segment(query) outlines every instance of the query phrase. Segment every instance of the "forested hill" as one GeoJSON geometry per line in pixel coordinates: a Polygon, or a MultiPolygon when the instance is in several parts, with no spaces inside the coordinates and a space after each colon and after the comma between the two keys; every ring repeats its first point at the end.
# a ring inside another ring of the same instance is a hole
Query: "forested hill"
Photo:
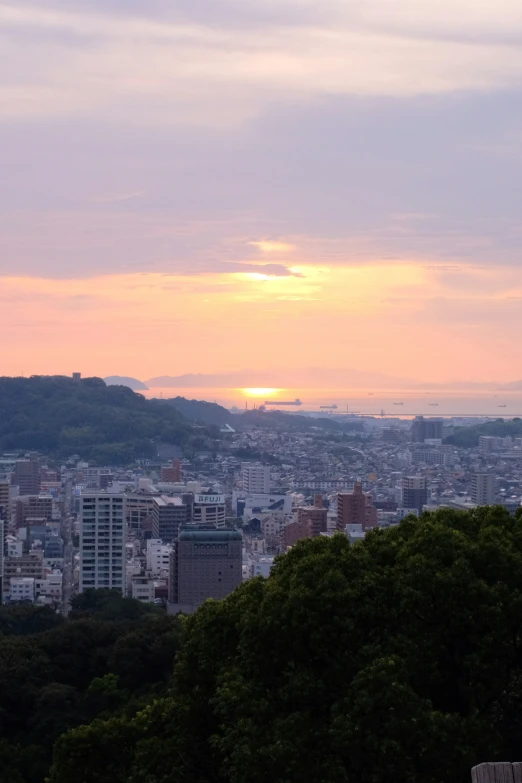
{"type": "Polygon", "coordinates": [[[446,438],[445,443],[461,447],[474,447],[478,446],[480,436],[517,437],[522,437],[522,419],[518,418],[509,420],[499,419],[479,425],[471,426],[466,426],[457,428],[454,433],[446,438]]]}
{"type": "Polygon", "coordinates": [[[183,397],[177,396],[166,401],[188,419],[192,421],[197,421],[212,425],[221,426],[228,423],[231,424],[235,419],[234,414],[230,413],[227,409],[220,405],[206,401],[190,400],[183,397]]]}
{"type": "Polygon", "coordinates": [[[140,457],[153,457],[156,453],[156,443],[170,443],[184,448],[206,445],[206,441],[216,435],[215,431],[199,429],[196,433],[191,422],[187,421],[175,408],[160,400],[148,400],[124,386],[107,386],[101,378],[87,378],[77,381],[61,376],[39,376],[28,378],[0,377],[0,450],[37,450],[63,459],[73,454],[78,454],[89,461],[110,464],[127,464],[140,457]]]}

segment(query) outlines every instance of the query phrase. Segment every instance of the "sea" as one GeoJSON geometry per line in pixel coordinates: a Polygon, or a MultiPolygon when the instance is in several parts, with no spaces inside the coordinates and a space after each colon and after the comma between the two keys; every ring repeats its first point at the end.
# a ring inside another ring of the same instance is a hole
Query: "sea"
{"type": "Polygon", "coordinates": [[[435,389],[431,390],[333,389],[290,389],[186,388],[152,388],[143,393],[146,397],[167,399],[182,396],[188,399],[203,400],[217,403],[229,409],[234,408],[241,410],[252,409],[269,402],[268,409],[299,413],[307,412],[333,415],[355,415],[409,418],[419,415],[450,418],[459,417],[496,418],[507,418],[522,417],[522,391],[446,390],[435,389]],[[301,400],[301,405],[281,406],[277,402],[301,400]]]}

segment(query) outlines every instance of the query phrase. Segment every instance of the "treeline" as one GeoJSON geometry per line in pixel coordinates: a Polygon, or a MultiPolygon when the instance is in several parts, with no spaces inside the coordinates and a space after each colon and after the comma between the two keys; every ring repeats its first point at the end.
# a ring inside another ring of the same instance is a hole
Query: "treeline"
{"type": "Polygon", "coordinates": [[[63,459],[76,453],[93,463],[102,464],[130,464],[134,459],[155,457],[157,442],[177,445],[189,451],[194,448],[206,447],[220,436],[216,427],[197,431],[175,408],[160,400],[148,400],[124,386],[107,386],[100,378],[88,378],[75,382],[69,378],[57,376],[39,376],[30,378],[0,378],[0,450],[36,450],[63,459]]]}
{"type": "Polygon", "coordinates": [[[277,561],[270,578],[247,582],[222,602],[209,602],[188,620],[166,691],[145,709],[99,718],[64,734],[56,743],[49,783],[177,783],[182,780],[203,783],[418,783],[468,783],[471,766],[479,762],[519,758],[522,723],[522,518],[496,507],[464,512],[446,510],[403,521],[399,527],[375,531],[352,547],[343,535],[304,540],[277,561]]]}
{"type": "MultiPolygon", "coordinates": [[[[172,671],[172,662],[178,647],[180,623],[162,610],[120,596],[116,591],[91,591],[74,599],[71,619],[66,620],[51,609],[30,606],[0,607],[0,780],[4,783],[44,783],[52,760],[53,745],[57,738],[72,727],[117,715],[129,721],[164,690],[172,671]]],[[[77,781],[83,780],[80,768],[77,781]]]]}
{"type": "Polygon", "coordinates": [[[455,432],[445,439],[445,443],[460,447],[469,448],[477,447],[479,443],[479,436],[516,437],[522,437],[522,419],[518,418],[509,420],[499,419],[479,425],[467,426],[456,428],[455,432]]]}

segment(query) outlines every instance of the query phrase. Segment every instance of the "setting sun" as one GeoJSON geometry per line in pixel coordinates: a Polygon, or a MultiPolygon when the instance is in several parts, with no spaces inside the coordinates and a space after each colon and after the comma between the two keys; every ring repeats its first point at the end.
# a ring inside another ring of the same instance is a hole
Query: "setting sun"
{"type": "Polygon", "coordinates": [[[245,388],[240,390],[247,396],[252,397],[260,397],[269,396],[281,391],[283,389],[275,388],[260,388],[245,388]]]}

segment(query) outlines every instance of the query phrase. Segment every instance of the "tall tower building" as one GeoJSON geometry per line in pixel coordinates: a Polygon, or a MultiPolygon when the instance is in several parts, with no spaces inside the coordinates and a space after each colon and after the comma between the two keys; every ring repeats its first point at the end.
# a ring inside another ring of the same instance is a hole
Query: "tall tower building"
{"type": "Polygon", "coordinates": [[[421,476],[411,476],[402,478],[402,507],[408,509],[415,509],[421,514],[423,507],[427,502],[428,498],[427,482],[425,477],[421,476]]]}
{"type": "Polygon", "coordinates": [[[246,495],[260,494],[270,494],[270,467],[266,466],[249,463],[242,463],[241,468],[243,488],[246,495]]]}
{"type": "Polygon", "coordinates": [[[495,497],[495,477],[493,474],[483,473],[473,473],[471,477],[471,498],[472,502],[478,505],[493,505],[495,497]]]}
{"type": "Polygon", "coordinates": [[[242,537],[240,532],[231,530],[187,530],[181,531],[171,555],[169,589],[169,601],[185,612],[192,612],[205,601],[210,598],[218,600],[225,597],[242,583],[242,537]]]}
{"type": "Polygon", "coordinates": [[[126,540],[125,499],[123,494],[101,493],[82,495],[80,503],[80,572],[79,591],[83,592],[90,588],[108,588],[117,589],[125,595],[125,550],[126,540]]]}
{"type": "Polygon", "coordinates": [[[347,525],[357,524],[362,526],[362,530],[368,530],[377,526],[377,512],[375,508],[371,497],[363,492],[362,484],[355,481],[352,493],[339,493],[337,497],[337,528],[344,531],[347,525]]]}
{"type": "Polygon", "coordinates": [[[15,464],[15,468],[11,476],[11,484],[19,487],[19,495],[38,495],[40,490],[40,466],[37,457],[30,457],[32,458],[21,460],[17,460],[15,464]]]}

